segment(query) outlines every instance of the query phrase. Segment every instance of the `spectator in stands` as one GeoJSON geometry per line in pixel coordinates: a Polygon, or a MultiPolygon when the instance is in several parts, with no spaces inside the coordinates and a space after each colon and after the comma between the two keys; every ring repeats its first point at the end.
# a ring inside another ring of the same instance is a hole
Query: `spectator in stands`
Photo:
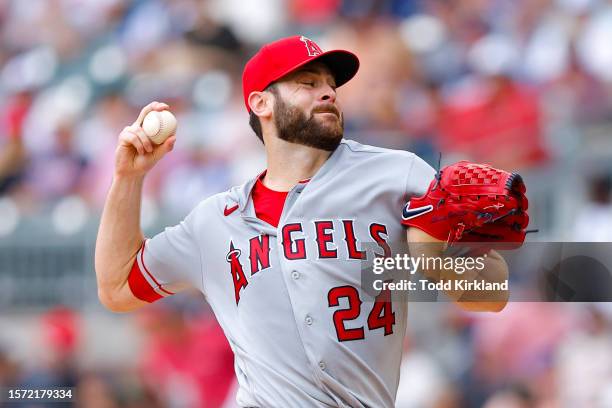
{"type": "Polygon", "coordinates": [[[207,408],[220,407],[226,399],[234,399],[233,395],[227,395],[235,380],[233,365],[233,354],[220,328],[211,313],[200,314],[189,318],[181,309],[181,305],[165,302],[142,310],[139,321],[145,333],[145,343],[141,359],[141,371],[145,384],[159,395],[164,405],[207,408]]]}
{"type": "MultiPolygon", "coordinates": [[[[62,388],[71,388],[76,387],[79,375],[77,366],[78,350],[81,339],[80,319],[77,313],[67,307],[58,307],[50,310],[41,316],[39,330],[40,334],[38,338],[41,344],[38,344],[39,358],[36,365],[24,371],[23,375],[20,379],[18,386],[23,389],[62,388]]],[[[58,408],[71,407],[71,403],[55,403],[58,408]]]]}
{"type": "Polygon", "coordinates": [[[555,355],[557,366],[557,386],[560,401],[563,401],[563,406],[582,407],[594,407],[601,408],[609,406],[612,387],[612,310],[609,303],[599,303],[588,305],[582,309],[582,325],[581,330],[576,330],[569,334],[558,349],[555,355]]]}
{"type": "Polygon", "coordinates": [[[6,387],[15,386],[19,375],[20,369],[19,365],[14,361],[6,350],[0,348],[0,387],[6,387]]]}
{"type": "Polygon", "coordinates": [[[511,386],[496,392],[487,400],[483,407],[486,408],[536,408],[538,405],[537,399],[529,389],[529,388],[519,384],[511,386]]]}
{"type": "Polygon", "coordinates": [[[611,199],[612,189],[612,177],[607,173],[602,173],[590,177],[587,182],[588,188],[588,201],[577,213],[575,220],[573,236],[573,240],[579,242],[608,242],[612,241],[612,203],[611,199]]]}
{"type": "Polygon", "coordinates": [[[27,157],[22,138],[23,132],[23,124],[31,106],[33,95],[31,91],[24,91],[16,94],[8,101],[7,105],[0,112],[0,196],[8,193],[20,183],[23,177],[27,161],[27,157]]]}
{"type": "Polygon", "coordinates": [[[50,144],[49,149],[41,152],[32,153],[32,161],[26,170],[25,179],[25,187],[30,195],[31,201],[37,203],[53,203],[62,198],[70,195],[79,193],[82,186],[82,176],[87,164],[85,158],[75,149],[74,140],[74,123],[70,121],[62,122],[52,135],[55,141],[50,144]]]}

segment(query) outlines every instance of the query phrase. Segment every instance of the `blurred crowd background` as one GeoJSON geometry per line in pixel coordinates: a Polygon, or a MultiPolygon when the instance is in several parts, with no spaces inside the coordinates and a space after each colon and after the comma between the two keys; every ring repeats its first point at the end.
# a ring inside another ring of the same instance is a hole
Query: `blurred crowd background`
{"type": "MultiPolygon", "coordinates": [[[[250,129],[241,96],[241,68],[261,44],[287,35],[304,34],[326,49],[340,47],[355,51],[362,63],[357,77],[338,91],[345,115],[346,137],[370,144],[413,151],[435,166],[441,151],[443,165],[463,158],[522,172],[527,182],[532,225],[540,231],[528,238],[537,241],[612,241],[612,207],[610,202],[612,163],[612,2],[604,0],[115,0],[0,0],[0,385],[66,385],[79,389],[79,407],[233,407],[234,376],[232,352],[202,299],[194,294],[179,295],[129,317],[106,314],[97,303],[92,258],[97,222],[112,175],[117,132],[133,121],[142,106],[153,100],[168,102],[179,121],[177,147],[147,176],[142,223],[149,235],[179,220],[202,199],[254,176],[265,167],[263,148],[250,129]]],[[[612,309],[606,304],[513,303],[499,315],[462,314],[450,304],[412,304],[397,407],[612,407],[612,309]]]]}

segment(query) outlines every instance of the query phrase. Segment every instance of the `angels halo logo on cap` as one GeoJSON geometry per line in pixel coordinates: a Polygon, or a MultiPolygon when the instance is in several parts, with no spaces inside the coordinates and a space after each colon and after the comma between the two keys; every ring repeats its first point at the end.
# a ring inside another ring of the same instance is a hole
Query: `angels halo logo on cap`
{"type": "Polygon", "coordinates": [[[250,112],[248,101],[249,95],[253,92],[261,92],[272,83],[280,79],[284,76],[313,61],[319,61],[328,66],[336,81],[336,86],[339,87],[349,81],[357,73],[359,66],[359,60],[356,55],[349,51],[340,49],[324,51],[312,40],[304,36],[296,35],[278,40],[264,45],[246,64],[243,73],[243,95],[246,108],[250,112]]]}
{"type": "Polygon", "coordinates": [[[313,41],[305,36],[300,36],[300,41],[304,42],[306,48],[309,56],[316,56],[322,54],[323,52],[319,46],[313,41]]]}

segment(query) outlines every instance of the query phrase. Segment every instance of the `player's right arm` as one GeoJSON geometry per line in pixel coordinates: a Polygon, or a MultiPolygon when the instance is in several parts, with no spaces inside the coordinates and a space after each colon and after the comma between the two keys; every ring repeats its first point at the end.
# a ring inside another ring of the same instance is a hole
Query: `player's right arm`
{"type": "Polygon", "coordinates": [[[169,108],[165,103],[153,102],[142,109],[137,119],[131,126],[127,126],[119,135],[115,158],[115,166],[113,180],[104,206],[96,243],[95,256],[95,266],[99,299],[106,308],[116,312],[124,312],[134,310],[148,303],[133,295],[128,282],[128,277],[145,238],[140,226],[140,215],[143,183],[146,173],[167,153],[173,148],[175,140],[174,135],[158,146],[154,145],[143,132],[141,125],[146,114],[153,110],[161,111],[169,108]]]}

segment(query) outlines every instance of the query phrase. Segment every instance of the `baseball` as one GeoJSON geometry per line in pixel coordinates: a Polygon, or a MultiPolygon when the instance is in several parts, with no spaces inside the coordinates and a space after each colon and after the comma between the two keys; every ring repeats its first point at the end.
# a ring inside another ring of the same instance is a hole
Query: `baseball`
{"type": "Polygon", "coordinates": [[[176,132],[177,125],[177,121],[174,115],[168,110],[162,111],[150,111],[145,117],[142,126],[145,133],[150,139],[150,140],[156,144],[162,144],[165,140],[176,132]]]}

